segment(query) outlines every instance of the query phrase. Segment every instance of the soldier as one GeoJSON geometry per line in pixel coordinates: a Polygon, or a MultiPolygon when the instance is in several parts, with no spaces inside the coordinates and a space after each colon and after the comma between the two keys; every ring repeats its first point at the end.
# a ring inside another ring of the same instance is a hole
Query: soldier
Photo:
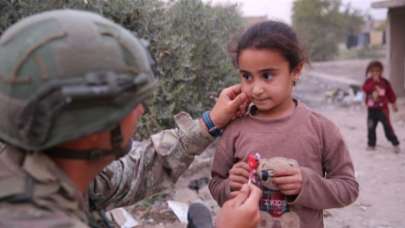
{"type": "Polygon", "coordinates": [[[193,120],[186,112],[175,115],[177,129],[163,131],[142,142],[132,142],[131,138],[138,120],[144,111],[144,102],[150,95],[155,83],[145,49],[131,33],[120,26],[96,14],[72,10],[56,10],[35,15],[22,20],[7,30],[0,39],[0,140],[5,143],[0,145],[0,227],[111,227],[102,210],[132,204],[151,194],[171,186],[187,168],[195,156],[204,150],[218,134],[218,129],[224,127],[245,105],[248,100],[237,85],[224,90],[209,115],[202,119],[193,120]]]}

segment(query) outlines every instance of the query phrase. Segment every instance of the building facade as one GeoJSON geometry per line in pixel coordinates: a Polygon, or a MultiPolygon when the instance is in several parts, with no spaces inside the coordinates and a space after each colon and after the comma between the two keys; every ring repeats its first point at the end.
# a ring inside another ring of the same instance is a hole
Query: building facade
{"type": "Polygon", "coordinates": [[[387,25],[387,29],[386,33],[387,37],[387,52],[387,60],[386,75],[388,76],[393,87],[398,96],[405,97],[405,23],[405,0],[388,0],[386,1],[382,1],[374,2],[372,5],[373,8],[388,8],[387,25]]]}

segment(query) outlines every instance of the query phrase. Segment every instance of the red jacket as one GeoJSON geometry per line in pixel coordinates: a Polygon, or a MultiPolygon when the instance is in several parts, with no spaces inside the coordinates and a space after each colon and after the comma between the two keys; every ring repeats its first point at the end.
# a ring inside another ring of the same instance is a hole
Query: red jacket
{"type": "Polygon", "coordinates": [[[362,88],[366,95],[366,97],[365,102],[368,108],[380,108],[386,111],[388,111],[388,103],[395,103],[396,99],[396,95],[391,86],[389,81],[388,80],[384,78],[380,78],[380,80],[375,82],[372,78],[368,78],[364,83],[362,88]],[[380,89],[379,91],[377,88],[378,86],[380,89]]]}

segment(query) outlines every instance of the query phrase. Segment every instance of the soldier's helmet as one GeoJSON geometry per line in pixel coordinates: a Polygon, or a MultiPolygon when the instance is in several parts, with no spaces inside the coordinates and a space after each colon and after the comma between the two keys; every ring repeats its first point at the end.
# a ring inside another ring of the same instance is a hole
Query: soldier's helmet
{"type": "Polygon", "coordinates": [[[148,54],[142,44],[132,33],[104,17],[89,12],[73,10],[55,10],[25,18],[9,28],[1,37],[0,42],[0,140],[28,151],[36,151],[45,150],[54,146],[95,132],[114,129],[119,123],[135,106],[151,96],[155,82],[151,68],[148,54]]]}

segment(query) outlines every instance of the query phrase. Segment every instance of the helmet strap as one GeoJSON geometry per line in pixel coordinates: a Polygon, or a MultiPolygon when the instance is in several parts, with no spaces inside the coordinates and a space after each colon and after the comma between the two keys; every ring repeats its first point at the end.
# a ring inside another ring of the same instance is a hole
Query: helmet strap
{"type": "MultiPolygon", "coordinates": [[[[122,145],[121,147],[123,140],[122,133],[120,124],[117,125],[117,126],[110,131],[111,139],[112,150],[116,153],[113,153],[116,155],[116,159],[118,159],[127,154],[130,148],[122,149],[122,145]]],[[[130,147],[129,144],[128,147],[130,147]]]]}

